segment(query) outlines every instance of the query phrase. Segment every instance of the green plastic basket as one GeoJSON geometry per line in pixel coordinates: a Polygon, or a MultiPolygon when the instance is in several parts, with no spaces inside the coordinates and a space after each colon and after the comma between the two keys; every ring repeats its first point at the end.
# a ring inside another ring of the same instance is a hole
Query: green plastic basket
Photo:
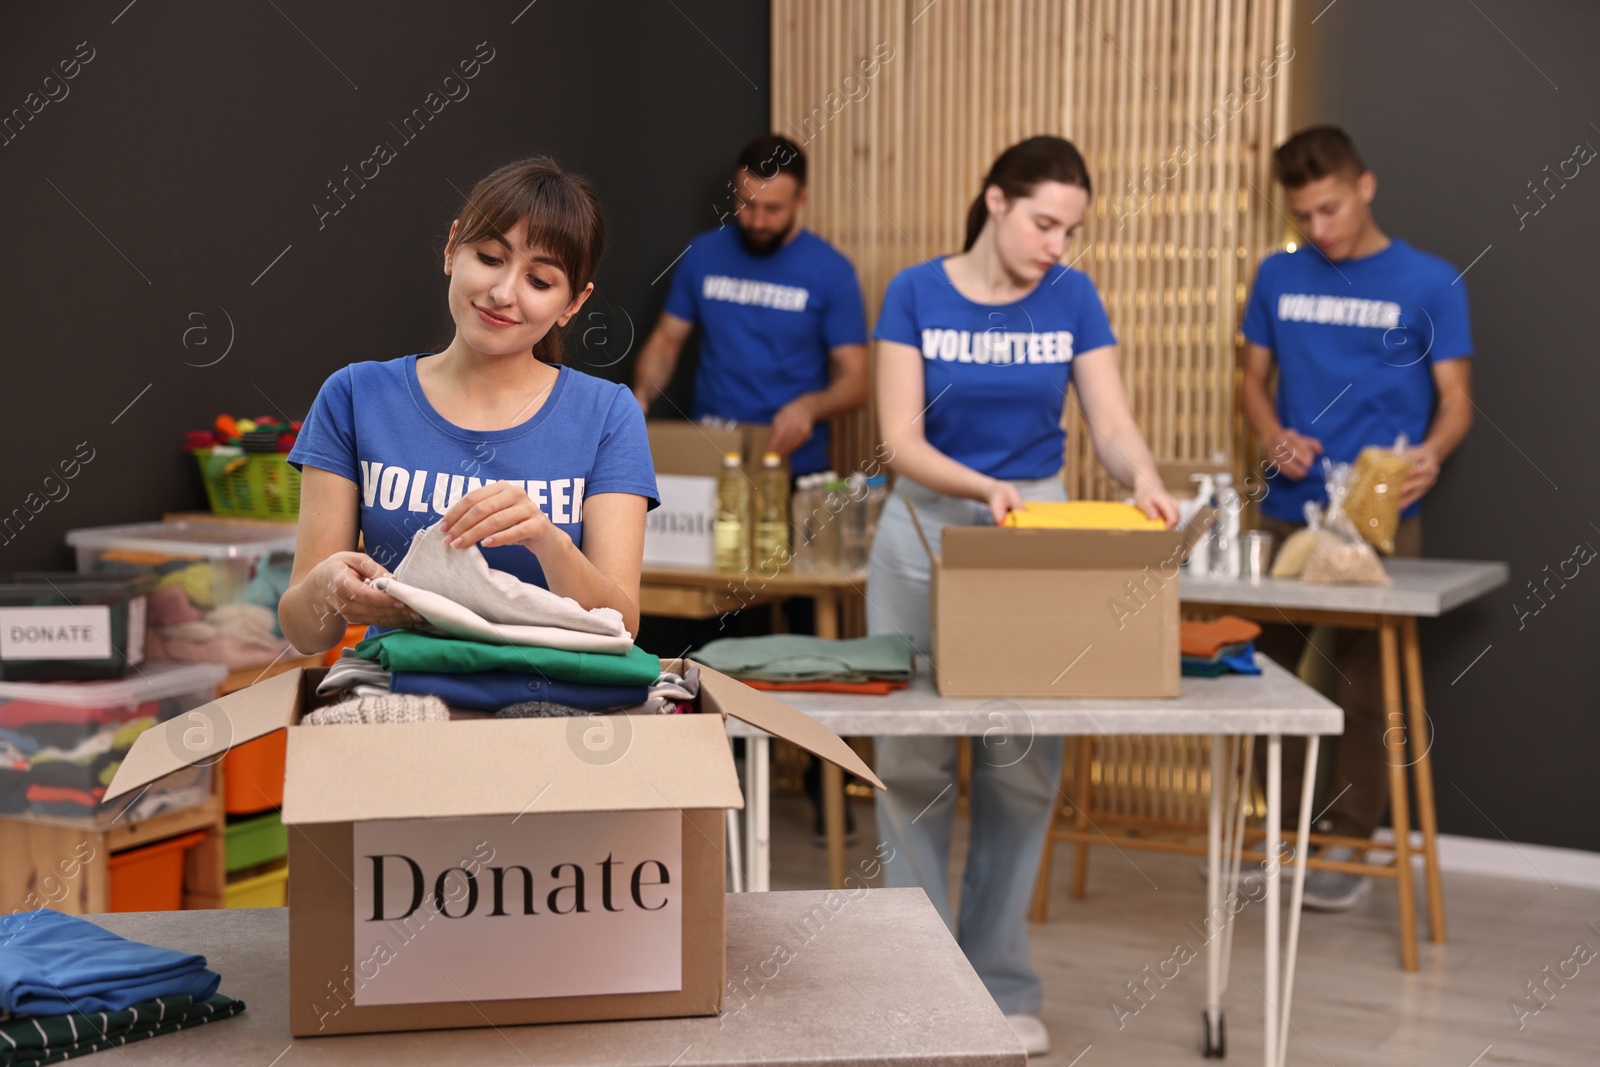
{"type": "Polygon", "coordinates": [[[226,872],[231,873],[279,859],[287,855],[287,829],[282,825],[279,812],[272,812],[265,815],[244,820],[229,822],[224,831],[226,872]]]}
{"type": "Polygon", "coordinates": [[[276,453],[215,454],[210,450],[196,450],[195,454],[200,466],[212,512],[220,516],[283,519],[298,519],[301,477],[300,472],[288,464],[286,454],[276,453]]]}

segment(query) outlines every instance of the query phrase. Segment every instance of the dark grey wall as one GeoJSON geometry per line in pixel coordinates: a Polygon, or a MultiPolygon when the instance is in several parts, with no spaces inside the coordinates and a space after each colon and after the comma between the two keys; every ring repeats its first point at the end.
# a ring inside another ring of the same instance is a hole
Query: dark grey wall
{"type": "Polygon", "coordinates": [[[612,236],[595,295],[569,338],[569,363],[602,376],[623,378],[664,297],[664,272],[694,233],[718,223],[717,199],[740,145],[766,129],[769,102],[767,5],[739,0],[590,4],[579,0],[227,4],[102,0],[88,5],[21,5],[6,12],[0,32],[0,118],[36,107],[0,130],[0,202],[5,254],[0,300],[0,381],[5,449],[0,518],[28,502],[38,513],[0,534],[0,570],[71,567],[62,535],[75,527],[155,519],[164,511],[206,506],[195,463],[178,451],[184,429],[206,427],[219,411],[301,418],[326,375],[350,361],[437,349],[451,338],[440,255],[450,220],[473,183],[500,163],[542,151],[597,182],[612,236]],[[381,141],[396,153],[341,209],[326,185],[360,169],[381,141]],[[429,104],[440,110],[408,138],[396,126],[429,104]],[[476,76],[463,83],[459,66],[481,50],[476,76]],[[71,467],[81,442],[90,463],[71,467]]]}
{"type": "MultiPolygon", "coordinates": [[[[736,0],[678,0],[674,4],[464,3],[223,5],[112,1],[75,7],[27,6],[8,12],[0,42],[0,117],[49,93],[59,98],[0,140],[0,203],[6,258],[0,296],[0,392],[5,446],[0,511],[48,500],[24,526],[0,535],[0,570],[70,566],[64,531],[204,506],[197,474],[177,449],[184,428],[205,426],[217,412],[303,414],[324,377],[345,362],[434,348],[450,337],[437,252],[462,191],[499,162],[541,150],[597,180],[613,231],[591,318],[573,335],[574,365],[617,378],[660,306],[665,271],[692,233],[717,223],[717,197],[736,147],[765,128],[769,96],[767,5],[736,0]],[[494,59],[408,143],[392,129],[482,43],[494,59]],[[366,159],[381,139],[398,153],[337,215],[318,220],[328,183],[366,159]],[[44,81],[86,41],[94,56],[69,82],[44,81]],[[95,454],[68,482],[58,476],[83,441],[95,454]]],[[[1524,584],[1570,558],[1580,541],[1600,547],[1600,476],[1594,464],[1593,252],[1600,214],[1600,171],[1588,166],[1522,227],[1512,207],[1581,140],[1600,147],[1600,73],[1589,54],[1600,35],[1600,8],[1583,3],[1312,0],[1299,8],[1294,74],[1299,123],[1335,120],[1351,130],[1380,178],[1379,219],[1392,232],[1466,267],[1476,335],[1478,424],[1426,505],[1429,555],[1509,560],[1514,585],[1423,629],[1442,826],[1447,832],[1600,849],[1593,802],[1600,737],[1600,572],[1589,566],[1520,627],[1516,606],[1535,607],[1524,584]]]]}
{"type": "Polygon", "coordinates": [[[1600,376],[1594,336],[1596,238],[1600,235],[1600,161],[1583,166],[1564,188],[1552,180],[1543,208],[1527,188],[1570,158],[1580,143],[1600,149],[1600,72],[1592,52],[1600,36],[1600,8],[1591,3],[1430,0],[1313,0],[1296,5],[1295,126],[1332,121],[1349,130],[1380,181],[1375,213],[1385,230],[1466,268],[1475,344],[1476,426],[1423,506],[1427,555],[1509,561],[1512,585],[1421,629],[1430,715],[1439,730],[1433,754],[1443,832],[1600,850],[1600,822],[1594,818],[1600,726],[1600,564],[1566,563],[1579,545],[1600,549],[1600,472],[1594,461],[1600,376]],[[1560,567],[1579,575],[1564,585],[1551,579],[1544,607],[1528,590],[1560,567]]]}

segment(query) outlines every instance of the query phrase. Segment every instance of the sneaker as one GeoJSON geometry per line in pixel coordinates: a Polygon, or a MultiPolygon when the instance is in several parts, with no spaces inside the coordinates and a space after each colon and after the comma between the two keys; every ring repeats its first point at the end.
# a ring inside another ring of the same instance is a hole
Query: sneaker
{"type": "Polygon", "coordinates": [[[1006,1015],[1006,1020],[1021,1043],[1028,1056],[1040,1056],[1049,1052],[1050,1045],[1048,1032],[1041,1020],[1036,1016],[1022,1014],[1006,1015]]]}
{"type": "MultiPolygon", "coordinates": [[[[1340,912],[1352,909],[1371,892],[1371,878],[1364,876],[1335,871],[1312,868],[1306,872],[1303,894],[1303,905],[1309,910],[1325,912],[1340,912]]],[[[1320,853],[1318,858],[1339,862],[1351,862],[1357,858],[1356,850],[1337,845],[1320,853]]]]}

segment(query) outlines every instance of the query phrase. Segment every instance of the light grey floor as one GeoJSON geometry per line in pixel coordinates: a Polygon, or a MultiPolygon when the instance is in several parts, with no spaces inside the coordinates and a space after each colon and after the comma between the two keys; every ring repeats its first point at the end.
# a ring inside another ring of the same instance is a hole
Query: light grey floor
{"type": "MultiPolygon", "coordinates": [[[[1450,943],[1421,942],[1421,972],[1407,976],[1398,966],[1394,884],[1381,881],[1360,908],[1342,915],[1306,914],[1303,929],[1289,1049],[1290,1064],[1482,1067],[1511,1064],[1600,1065],[1600,931],[1600,894],[1582,889],[1472,875],[1447,875],[1445,884],[1450,943]],[[1515,999],[1529,1012],[1539,1006],[1525,987],[1536,981],[1545,1007],[1519,1019],[1508,1004],[1515,999]]],[[[1204,1064],[1199,1054],[1205,971],[1205,892],[1196,858],[1092,848],[1087,899],[1069,899],[1071,849],[1058,848],[1049,923],[1031,926],[1031,947],[1045,984],[1045,1019],[1055,1045],[1040,1067],[1082,1067],[1204,1064]],[[1125,986],[1142,983],[1143,1005],[1125,986]]],[[[1252,903],[1239,913],[1228,1001],[1229,1064],[1259,1064],[1264,1010],[1261,905],[1252,903]]],[[[782,890],[826,887],[824,853],[812,843],[810,806],[803,797],[778,796],[773,810],[773,887],[782,890]]],[[[871,802],[852,801],[861,836],[848,855],[853,869],[870,859],[875,843],[871,802]]],[[[964,820],[958,821],[954,853],[957,871],[964,855],[964,820]]]]}

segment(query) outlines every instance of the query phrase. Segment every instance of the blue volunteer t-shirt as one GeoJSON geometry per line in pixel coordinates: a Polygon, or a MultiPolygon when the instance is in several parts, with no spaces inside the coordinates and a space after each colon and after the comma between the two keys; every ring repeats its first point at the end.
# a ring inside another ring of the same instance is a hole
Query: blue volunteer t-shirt
{"type": "MultiPolygon", "coordinates": [[[[779,408],[801,395],[824,390],[830,383],[830,350],[867,341],[864,307],[855,270],[846,256],[806,229],[769,256],[754,256],[745,249],[734,225],[696,236],[675,271],[663,310],[701,327],[699,359],[695,380],[692,418],[709,416],[768,425],[779,408]]],[[[828,467],[829,424],[819,419],[812,437],[789,457],[793,474],[813,473],[828,467]]]]}
{"type": "MultiPolygon", "coordinates": [[[[1472,355],[1465,284],[1450,263],[1393,238],[1384,250],[1359,259],[1331,263],[1313,247],[1271,255],[1261,263],[1241,328],[1247,340],[1273,351],[1279,370],[1277,415],[1284,426],[1321,441],[1324,455],[1336,462],[1352,462],[1366,445],[1391,446],[1402,433],[1413,446],[1426,438],[1436,398],[1432,364],[1472,355]]],[[[1298,482],[1282,472],[1271,478],[1260,504],[1263,515],[1303,523],[1305,501],[1327,502],[1321,456],[1298,482]]],[[[1402,512],[1407,517],[1420,513],[1420,500],[1402,512]]]]}
{"type": "MultiPolygon", "coordinates": [[[[416,531],[436,523],[460,497],[485,484],[507,480],[526,491],[535,504],[582,548],[585,497],[602,493],[627,493],[647,497],[651,509],[659,504],[643,414],[627,388],[562,366],[549,396],[532,418],[507,430],[477,431],[456,426],[439,415],[423,393],[416,374],[417,354],[384,361],[356,362],[334,373],[320,389],[287,461],[299,469],[309,464],[354,481],[361,490],[360,525],[366,554],[391,571],[403,558],[416,531]]],[[[531,583],[548,586],[536,555],[520,545],[481,548],[490,565],[531,583]]]]}
{"type": "Polygon", "coordinates": [[[987,476],[1011,480],[1043,479],[1058,474],[1063,464],[1065,434],[1062,419],[1074,355],[1117,343],[1094,283],[1080,271],[1055,265],[1032,291],[1020,301],[999,305],[979,304],[961,295],[951,282],[940,259],[903,269],[888,285],[874,337],[913,346],[924,356],[926,410],[924,422],[926,440],[942,453],[987,476]]]}

